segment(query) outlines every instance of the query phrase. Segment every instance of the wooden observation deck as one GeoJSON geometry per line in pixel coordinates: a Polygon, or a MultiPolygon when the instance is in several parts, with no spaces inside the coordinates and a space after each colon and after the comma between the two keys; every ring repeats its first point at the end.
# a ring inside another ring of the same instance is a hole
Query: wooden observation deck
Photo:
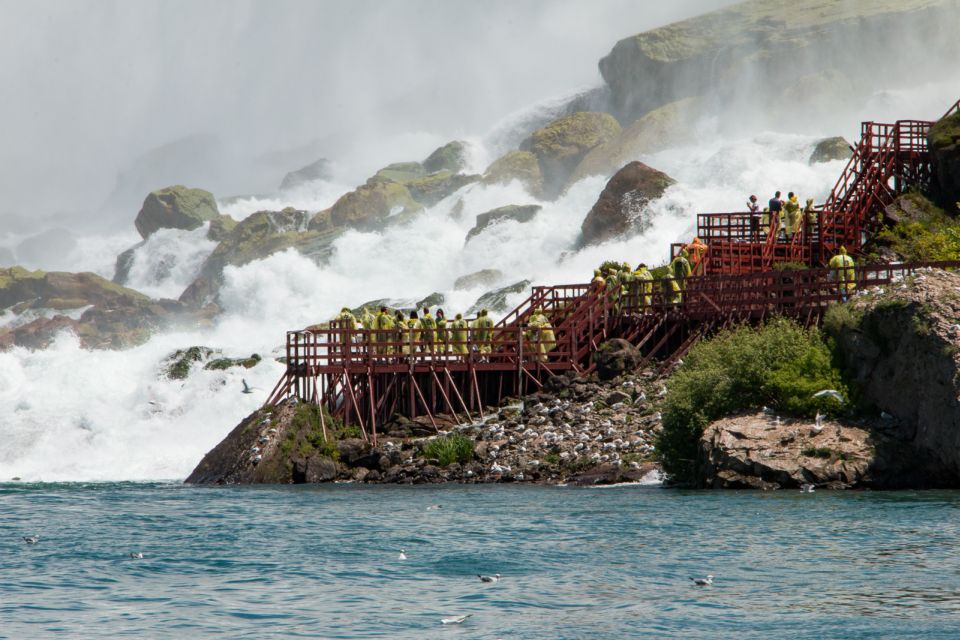
{"type": "MultiPolygon", "coordinates": [[[[755,238],[748,213],[710,213],[697,215],[698,237],[708,246],[695,275],[686,280],[681,302],[667,302],[656,283],[648,296],[635,287],[618,296],[589,284],[533,287],[530,296],[495,325],[490,339],[481,345],[472,329],[464,342],[447,341],[414,341],[409,331],[343,328],[335,322],[323,330],[288,331],[286,338],[286,371],[266,401],[273,404],[290,395],[322,406],[332,416],[360,427],[364,438],[376,441],[378,428],[395,415],[433,417],[441,412],[465,422],[509,396],[519,396],[540,388],[550,376],[569,371],[585,376],[594,370],[593,354],[604,340],[621,337],[639,347],[646,363],[657,359],[661,368],[669,367],[707,333],[739,323],[755,323],[773,315],[789,316],[808,326],[818,323],[828,305],[841,299],[833,270],[822,266],[842,245],[854,254],[880,226],[879,213],[899,195],[915,186],[928,187],[933,173],[926,138],[932,122],[905,120],[890,124],[863,122],[860,142],[826,202],[817,208],[816,225],[786,241],[773,231],[755,238]],[[527,327],[530,316],[538,309],[551,321],[557,343],[548,350],[542,348],[527,327]],[[803,263],[811,268],[797,270],[777,269],[778,263],[803,263]]],[[[857,289],[888,284],[922,267],[960,267],[960,262],[860,266],[855,269],[857,289]]],[[[946,114],[960,111],[960,100],[946,114]]],[[[683,245],[672,245],[673,256],[683,245]]]]}

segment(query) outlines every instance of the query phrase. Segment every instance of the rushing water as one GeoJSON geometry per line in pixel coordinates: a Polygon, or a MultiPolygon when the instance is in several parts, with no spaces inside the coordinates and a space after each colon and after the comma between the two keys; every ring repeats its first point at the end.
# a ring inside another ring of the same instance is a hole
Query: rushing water
{"type": "Polygon", "coordinates": [[[0,485],[0,637],[262,638],[269,637],[369,638],[620,638],[631,637],[788,638],[955,638],[960,627],[960,492],[842,493],[691,493],[637,486],[594,489],[519,486],[194,488],[168,484],[0,485]],[[693,587],[688,576],[716,575],[712,587],[693,587]],[[463,625],[442,625],[441,618],[472,613],[463,625]],[[503,574],[498,584],[481,584],[477,574],[503,574]],[[40,534],[39,544],[27,545],[20,536],[40,534]],[[142,561],[128,558],[132,550],[144,553],[142,561]]]}

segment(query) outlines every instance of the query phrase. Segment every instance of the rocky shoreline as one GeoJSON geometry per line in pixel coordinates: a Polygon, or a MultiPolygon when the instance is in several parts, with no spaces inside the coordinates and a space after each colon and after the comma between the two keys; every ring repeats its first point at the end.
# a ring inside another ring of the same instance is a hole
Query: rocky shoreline
{"type": "Polygon", "coordinates": [[[654,460],[654,440],[660,428],[659,402],[665,391],[661,381],[651,372],[626,374],[609,381],[587,380],[568,375],[553,377],[542,390],[485,412],[485,418],[468,424],[457,424],[451,416],[436,415],[437,431],[426,417],[413,420],[400,418],[387,425],[375,448],[358,437],[341,437],[324,452],[324,443],[316,437],[317,424],[305,425],[302,416],[309,414],[308,406],[290,399],[275,407],[260,409],[238,425],[224,441],[208,453],[186,481],[195,484],[349,482],[395,484],[521,482],[547,484],[609,484],[660,480],[659,467],[654,460]],[[439,438],[467,438],[473,447],[467,460],[445,463],[429,456],[430,444],[439,438]]]}

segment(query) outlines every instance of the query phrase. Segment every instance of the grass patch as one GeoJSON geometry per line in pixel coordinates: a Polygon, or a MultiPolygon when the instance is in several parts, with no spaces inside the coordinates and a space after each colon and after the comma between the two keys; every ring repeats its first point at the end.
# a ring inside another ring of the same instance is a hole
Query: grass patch
{"type": "Polygon", "coordinates": [[[447,466],[455,462],[462,464],[472,461],[474,454],[474,443],[471,439],[459,434],[444,436],[440,436],[430,441],[424,449],[424,457],[438,460],[441,466],[447,466]]]}
{"type": "Polygon", "coordinates": [[[558,453],[547,453],[543,458],[544,462],[551,465],[559,464],[560,460],[560,457],[558,453]]]}
{"type": "Polygon", "coordinates": [[[741,410],[758,409],[764,405],[773,407],[781,414],[812,417],[818,412],[835,413],[838,408],[834,399],[813,397],[814,392],[824,389],[835,389],[848,396],[839,370],[834,366],[832,353],[817,330],[806,330],[787,319],[775,319],[759,328],[743,327],[723,332],[693,348],[685,358],[685,364],[670,379],[662,408],[663,428],[656,441],[657,457],[668,475],[678,482],[693,483],[696,477],[697,444],[706,426],[712,421],[741,410]]]}

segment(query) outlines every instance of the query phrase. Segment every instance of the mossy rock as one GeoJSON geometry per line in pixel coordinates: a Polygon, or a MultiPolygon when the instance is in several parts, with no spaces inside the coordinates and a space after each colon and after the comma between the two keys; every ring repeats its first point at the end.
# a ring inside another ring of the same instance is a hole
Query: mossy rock
{"type": "Polygon", "coordinates": [[[425,307],[432,308],[442,305],[445,301],[445,295],[439,292],[434,292],[423,299],[416,302],[416,308],[420,310],[425,307]]]}
{"type": "Polygon", "coordinates": [[[165,360],[165,364],[163,368],[163,374],[168,378],[176,380],[183,380],[187,378],[194,363],[203,362],[216,352],[213,349],[202,346],[193,346],[188,348],[178,350],[168,356],[165,360]]]}
{"type": "Polygon", "coordinates": [[[393,163],[381,169],[372,177],[367,182],[367,184],[383,182],[393,182],[404,184],[428,174],[420,162],[400,162],[398,163],[393,163]]]}
{"type": "Polygon", "coordinates": [[[846,160],[853,156],[850,143],[844,137],[830,137],[818,141],[808,161],[810,165],[838,160],[846,160]]]}
{"type": "Polygon", "coordinates": [[[246,358],[228,358],[224,357],[211,360],[204,365],[204,370],[224,370],[235,367],[242,367],[248,369],[258,365],[262,358],[259,354],[255,353],[246,358]]]}
{"type": "Polygon", "coordinates": [[[533,132],[520,146],[521,150],[531,152],[537,158],[544,180],[544,192],[547,197],[555,197],[560,193],[577,166],[590,150],[615,138],[621,131],[621,126],[614,117],[607,113],[593,112],[577,112],[554,121],[544,127],[533,132]]]}
{"type": "Polygon", "coordinates": [[[308,223],[308,230],[323,232],[329,232],[334,230],[335,226],[332,219],[332,208],[328,208],[315,214],[308,223]]]}
{"type": "Polygon", "coordinates": [[[191,230],[202,226],[204,222],[219,219],[220,215],[213,195],[209,192],[201,189],[189,188],[182,185],[175,185],[152,192],[145,199],[142,207],[135,220],[135,225],[142,238],[146,238],[159,229],[168,228],[191,230]]]}
{"type": "Polygon", "coordinates": [[[100,305],[110,309],[144,304],[150,301],[148,297],[132,289],[127,288],[92,273],[80,273],[32,271],[17,266],[0,270],[0,309],[5,309],[19,303],[28,302],[31,308],[55,308],[59,309],[76,308],[91,305],[100,305]]]}
{"type": "Polygon", "coordinates": [[[486,169],[483,179],[484,184],[505,184],[515,180],[521,182],[530,194],[535,197],[540,197],[543,192],[543,176],[537,158],[532,152],[516,150],[507,153],[496,160],[486,169]]]}
{"type": "Polygon", "coordinates": [[[594,205],[582,223],[580,245],[596,244],[632,232],[644,232],[652,223],[647,214],[647,207],[650,202],[663,196],[665,190],[676,182],[669,176],[638,161],[634,161],[623,167],[610,179],[594,205]]]}
{"type": "Polygon", "coordinates": [[[447,170],[443,170],[423,177],[417,178],[405,184],[413,200],[427,207],[433,206],[445,198],[451,195],[463,187],[480,180],[482,176],[476,175],[455,174],[447,170]]]}
{"type": "Polygon", "coordinates": [[[928,134],[928,141],[933,163],[934,175],[933,196],[944,208],[956,214],[960,214],[960,111],[935,123],[931,128],[928,134]]]}
{"type": "Polygon", "coordinates": [[[426,172],[431,173],[442,171],[447,171],[455,174],[461,171],[465,166],[465,161],[466,143],[459,141],[453,141],[433,151],[423,162],[422,167],[426,172]]]}
{"type": "Polygon", "coordinates": [[[394,181],[371,179],[364,185],[338,199],[331,209],[331,221],[335,227],[348,227],[363,230],[374,230],[380,228],[387,219],[394,216],[419,212],[423,208],[412,197],[409,191],[404,185],[394,181]]]}
{"type": "Polygon", "coordinates": [[[230,216],[223,214],[218,218],[211,221],[207,236],[208,240],[219,242],[225,239],[236,227],[238,222],[230,216]]]}
{"type": "Polygon", "coordinates": [[[642,155],[654,153],[672,146],[696,142],[696,133],[692,127],[703,112],[704,100],[700,98],[686,98],[663,106],[650,112],[632,123],[612,139],[591,149],[577,166],[569,180],[568,186],[592,175],[610,176],[621,167],[642,155]]]}

